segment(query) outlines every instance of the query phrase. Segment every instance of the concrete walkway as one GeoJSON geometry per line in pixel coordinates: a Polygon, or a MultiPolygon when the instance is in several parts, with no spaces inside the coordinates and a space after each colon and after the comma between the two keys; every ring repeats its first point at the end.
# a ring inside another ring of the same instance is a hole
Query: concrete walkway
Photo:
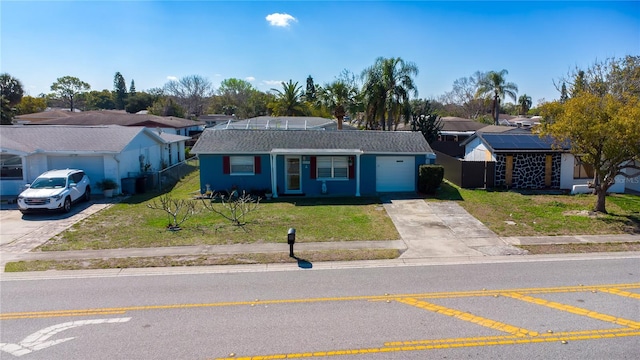
{"type": "MultiPolygon", "coordinates": [[[[409,261],[423,259],[458,258],[462,259],[490,257],[502,257],[508,255],[522,255],[526,253],[513,245],[569,243],[608,242],[640,242],[640,235],[572,236],[515,237],[499,237],[455,202],[426,202],[422,199],[395,197],[383,199],[384,207],[400,234],[402,240],[376,241],[347,241],[308,243],[296,243],[295,252],[319,250],[344,249],[399,249],[402,253],[400,260],[409,261]]],[[[111,258],[196,255],[289,252],[287,243],[275,243],[186,246],[153,248],[36,252],[31,251],[76,222],[110,205],[102,202],[90,206],[54,226],[39,228],[11,242],[0,245],[0,272],[4,272],[6,262],[26,260],[53,260],[111,258]]]]}

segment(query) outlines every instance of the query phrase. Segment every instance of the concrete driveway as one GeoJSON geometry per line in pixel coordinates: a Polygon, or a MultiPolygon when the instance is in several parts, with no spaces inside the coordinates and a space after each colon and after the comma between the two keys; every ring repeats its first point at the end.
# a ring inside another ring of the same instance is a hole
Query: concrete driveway
{"type": "Polygon", "coordinates": [[[75,223],[93,214],[111,204],[102,198],[91,199],[90,202],[73,204],[72,211],[66,214],[54,212],[47,212],[27,214],[23,215],[18,209],[16,204],[8,204],[4,203],[0,205],[0,252],[5,253],[25,253],[30,251],[71,226],[75,223]]]}

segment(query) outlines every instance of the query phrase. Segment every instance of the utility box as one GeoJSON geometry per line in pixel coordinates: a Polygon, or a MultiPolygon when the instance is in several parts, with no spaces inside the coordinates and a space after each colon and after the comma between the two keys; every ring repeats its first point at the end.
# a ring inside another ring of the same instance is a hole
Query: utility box
{"type": "Polygon", "coordinates": [[[130,195],[132,195],[136,193],[136,178],[128,177],[126,178],[122,178],[121,181],[121,187],[122,193],[130,195]]]}

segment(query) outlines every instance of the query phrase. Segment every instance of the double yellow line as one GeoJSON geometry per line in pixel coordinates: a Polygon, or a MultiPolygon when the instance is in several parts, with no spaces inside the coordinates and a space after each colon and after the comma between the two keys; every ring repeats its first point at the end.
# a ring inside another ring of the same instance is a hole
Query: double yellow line
{"type": "Polygon", "coordinates": [[[121,314],[134,311],[162,310],[240,306],[270,305],[283,304],[352,301],[382,301],[397,300],[406,301],[406,299],[427,299],[496,296],[511,294],[533,294],[579,292],[604,292],[640,300],[640,294],[626,291],[626,289],[640,289],[640,283],[631,283],[629,284],[592,285],[586,286],[581,285],[561,287],[512,289],[504,290],[489,290],[485,289],[472,291],[446,292],[405,294],[390,294],[367,296],[332,297],[314,298],[286,299],[242,301],[207,303],[177,304],[121,307],[86,309],[19,312],[0,313],[0,320],[65,317],[121,314]]]}

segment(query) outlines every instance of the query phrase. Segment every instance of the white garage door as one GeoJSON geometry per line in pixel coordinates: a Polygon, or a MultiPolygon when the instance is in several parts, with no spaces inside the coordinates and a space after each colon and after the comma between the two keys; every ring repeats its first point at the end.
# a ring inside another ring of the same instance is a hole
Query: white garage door
{"type": "Polygon", "coordinates": [[[66,168],[83,170],[88,176],[91,181],[91,184],[95,186],[96,182],[103,180],[104,176],[104,160],[102,156],[91,156],[87,157],[79,156],[61,156],[51,157],[48,158],[48,163],[49,169],[66,169],[66,168]]]}
{"type": "Polygon", "coordinates": [[[415,159],[411,156],[380,156],[376,158],[376,192],[413,192],[416,188],[415,159]]]}

